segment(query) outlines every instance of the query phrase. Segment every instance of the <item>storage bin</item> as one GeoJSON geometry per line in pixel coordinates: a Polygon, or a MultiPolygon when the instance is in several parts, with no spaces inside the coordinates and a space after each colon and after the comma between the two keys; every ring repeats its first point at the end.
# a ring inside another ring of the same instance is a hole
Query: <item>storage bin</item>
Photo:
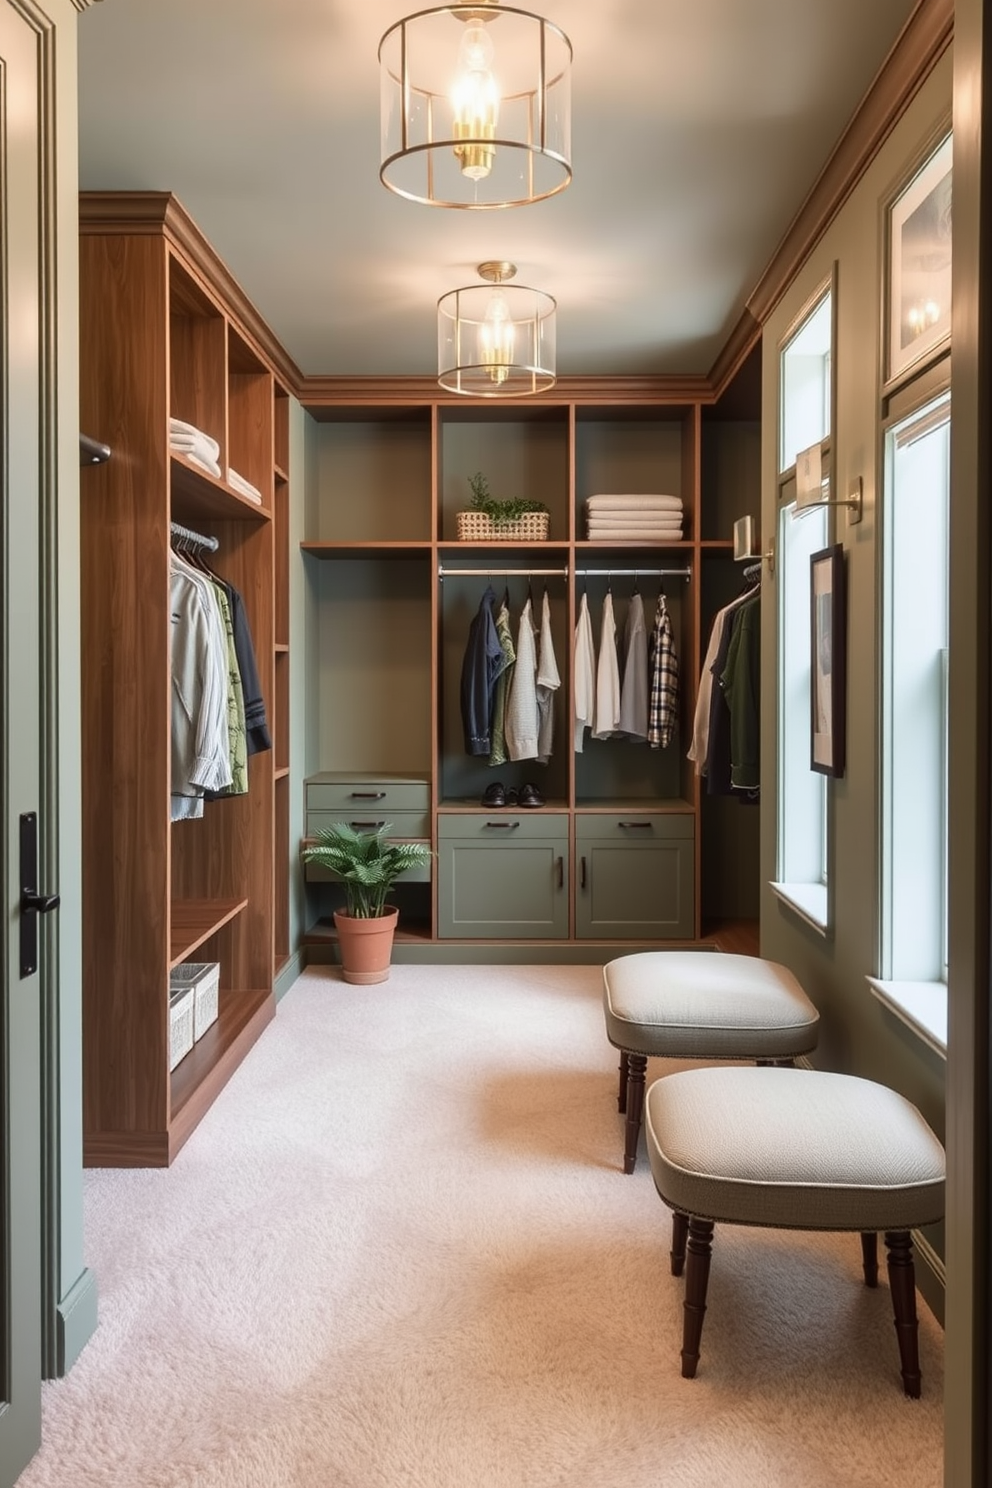
{"type": "Polygon", "coordinates": [[[170,978],[170,990],[189,990],[193,998],[193,1042],[199,1040],[208,1027],[217,1020],[219,996],[219,963],[183,963],[172,970],[170,978]]]}
{"type": "Polygon", "coordinates": [[[194,994],[192,988],[174,987],[170,985],[169,1012],[169,1072],[173,1071],[180,1062],[193,1048],[194,994]]]}
{"type": "Polygon", "coordinates": [[[464,511],[456,513],[458,541],[505,541],[524,542],[547,541],[549,534],[550,517],[548,513],[537,512],[526,513],[511,521],[498,525],[484,512],[464,511]]]}

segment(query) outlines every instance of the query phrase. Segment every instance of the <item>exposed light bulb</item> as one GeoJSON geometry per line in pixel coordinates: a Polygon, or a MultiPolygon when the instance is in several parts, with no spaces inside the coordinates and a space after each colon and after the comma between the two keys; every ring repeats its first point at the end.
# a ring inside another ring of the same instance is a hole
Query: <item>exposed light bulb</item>
{"type": "Polygon", "coordinates": [[[463,175],[475,181],[481,180],[489,175],[495,156],[495,145],[486,142],[495,138],[500,102],[499,88],[491,70],[494,48],[486,26],[477,22],[466,26],[459,50],[460,71],[452,90],[453,132],[455,139],[470,141],[453,147],[463,175]]]}
{"type": "Polygon", "coordinates": [[[506,381],[513,361],[515,329],[505,295],[497,287],[490,296],[483,321],[480,326],[479,341],[482,364],[486,367],[491,381],[498,385],[506,381]]]}
{"type": "Polygon", "coordinates": [[[910,330],[917,336],[937,323],[940,317],[940,307],[934,300],[929,299],[912,305],[907,313],[907,319],[910,330]]]}

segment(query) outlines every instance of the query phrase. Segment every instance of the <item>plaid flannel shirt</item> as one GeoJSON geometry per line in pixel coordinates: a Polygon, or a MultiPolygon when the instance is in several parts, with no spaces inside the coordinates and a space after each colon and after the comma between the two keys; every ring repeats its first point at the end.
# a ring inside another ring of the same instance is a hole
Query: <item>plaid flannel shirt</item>
{"type": "Polygon", "coordinates": [[[672,738],[678,711],[678,679],[679,669],[670,620],[664,595],[659,594],[649,650],[650,672],[649,718],[648,741],[651,748],[666,747],[672,738]]]}

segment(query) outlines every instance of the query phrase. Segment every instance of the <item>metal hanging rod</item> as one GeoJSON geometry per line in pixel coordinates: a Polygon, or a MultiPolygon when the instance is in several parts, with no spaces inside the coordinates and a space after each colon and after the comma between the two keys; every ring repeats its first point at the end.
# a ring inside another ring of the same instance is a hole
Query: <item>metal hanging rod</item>
{"type": "Polygon", "coordinates": [[[477,578],[495,574],[502,576],[558,576],[567,577],[569,572],[568,567],[548,568],[519,568],[505,567],[495,564],[471,568],[451,567],[440,564],[438,568],[438,576],[443,579],[447,575],[471,576],[477,578]]]}
{"type": "Polygon", "coordinates": [[[217,550],[219,546],[218,538],[211,536],[204,536],[176,522],[171,522],[170,527],[172,535],[186,541],[194,544],[212,552],[217,550]]]}
{"type": "Polygon", "coordinates": [[[596,576],[611,577],[621,575],[632,575],[638,577],[682,577],[688,581],[691,577],[692,571],[691,567],[671,568],[655,568],[625,567],[606,568],[577,568],[573,571],[576,577],[596,576]]]}

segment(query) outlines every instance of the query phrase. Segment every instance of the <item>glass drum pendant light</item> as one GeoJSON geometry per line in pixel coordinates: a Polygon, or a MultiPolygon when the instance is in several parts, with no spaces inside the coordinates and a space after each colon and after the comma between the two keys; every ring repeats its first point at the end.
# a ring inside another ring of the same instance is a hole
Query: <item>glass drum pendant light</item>
{"type": "Polygon", "coordinates": [[[383,35],[379,48],[381,91],[381,181],[396,194],[424,204],[465,209],[489,209],[537,202],[561,191],[571,180],[570,145],[571,100],[570,95],[571,44],[560,28],[532,13],[492,0],[471,5],[449,5],[419,12],[399,21],[383,35]]]}
{"type": "Polygon", "coordinates": [[[453,393],[486,398],[527,396],[552,389],[556,381],[555,300],[544,292],[508,283],[516,274],[516,265],[503,261],[486,261],[478,266],[479,275],[487,283],[454,289],[438,300],[438,383],[453,393]]]}

